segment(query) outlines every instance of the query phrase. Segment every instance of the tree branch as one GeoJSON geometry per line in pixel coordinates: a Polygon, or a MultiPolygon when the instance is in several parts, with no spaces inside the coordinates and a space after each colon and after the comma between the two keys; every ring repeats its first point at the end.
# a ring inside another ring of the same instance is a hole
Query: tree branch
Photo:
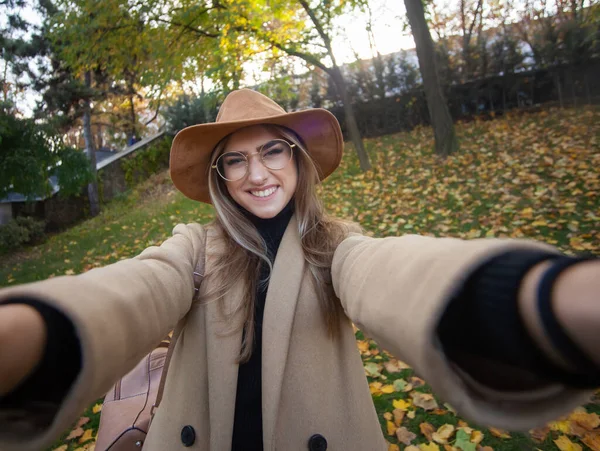
{"type": "Polygon", "coordinates": [[[288,48],[272,40],[268,40],[269,44],[283,51],[289,55],[298,57],[311,64],[319,68],[330,75],[332,74],[332,70],[326,66],[318,59],[312,55],[302,52],[288,48]]]}
{"type": "Polygon", "coordinates": [[[218,38],[219,34],[212,33],[202,30],[198,29],[187,24],[182,23],[168,20],[160,18],[154,18],[155,21],[165,23],[173,26],[180,27],[187,30],[199,35],[212,38],[218,38]]]}
{"type": "Polygon", "coordinates": [[[323,41],[330,57],[335,67],[337,65],[331,46],[331,41],[329,37],[323,28],[320,22],[306,0],[299,0],[299,2],[311,19],[319,35],[323,41]]]}

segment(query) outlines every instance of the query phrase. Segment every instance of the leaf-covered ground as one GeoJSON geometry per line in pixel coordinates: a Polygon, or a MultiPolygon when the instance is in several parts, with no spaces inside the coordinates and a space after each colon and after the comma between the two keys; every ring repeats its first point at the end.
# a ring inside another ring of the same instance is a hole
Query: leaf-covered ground
{"type": "MultiPolygon", "coordinates": [[[[567,253],[600,252],[600,108],[572,110],[551,110],[458,124],[461,152],[443,162],[432,154],[433,143],[431,129],[424,127],[405,133],[367,140],[366,144],[374,167],[370,173],[361,173],[351,147],[347,149],[341,169],[324,184],[322,192],[330,213],[357,221],[373,236],[400,235],[406,233],[469,238],[482,237],[528,237],[554,244],[567,253]]],[[[430,388],[403,363],[394,359],[358,330],[357,339],[383,431],[390,444],[390,449],[424,450],[600,450],[600,401],[595,399],[569,416],[528,434],[511,433],[466,423],[431,392],[430,388]]],[[[8,285],[81,272],[135,255],[149,245],[158,244],[168,237],[173,226],[180,222],[208,222],[212,216],[211,208],[188,200],[172,189],[167,173],[156,176],[130,194],[112,202],[100,216],[52,237],[44,244],[18,254],[0,257],[0,283],[8,285]]],[[[92,451],[101,407],[94,403],[78,423],[58,441],[52,449],[92,451]]]]}

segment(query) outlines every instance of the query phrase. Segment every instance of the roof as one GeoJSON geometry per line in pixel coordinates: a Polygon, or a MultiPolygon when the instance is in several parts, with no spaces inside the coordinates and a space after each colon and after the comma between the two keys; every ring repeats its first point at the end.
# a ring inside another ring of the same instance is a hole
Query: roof
{"type": "Polygon", "coordinates": [[[60,189],[57,178],[56,176],[52,176],[48,179],[51,189],[50,195],[44,196],[37,196],[33,198],[29,199],[24,195],[20,193],[10,192],[4,199],[0,199],[0,203],[26,202],[27,201],[40,201],[52,196],[57,193],[60,189]]]}
{"type": "Polygon", "coordinates": [[[162,137],[166,132],[163,131],[151,136],[143,139],[133,145],[128,147],[122,151],[109,156],[102,160],[97,159],[97,163],[96,167],[98,171],[99,170],[107,166],[121,158],[144,147],[154,141],[162,137]]]}
{"type": "MultiPolygon", "coordinates": [[[[161,138],[166,133],[162,130],[161,132],[141,140],[133,145],[119,152],[115,152],[110,150],[104,149],[96,151],[96,170],[99,170],[107,166],[123,157],[144,147],[157,139],[161,138]]],[[[0,199],[0,203],[7,203],[33,201],[42,201],[52,196],[61,190],[56,176],[51,176],[48,180],[51,187],[51,193],[45,196],[37,196],[31,199],[27,199],[27,197],[21,193],[11,192],[5,197],[0,199]]]]}

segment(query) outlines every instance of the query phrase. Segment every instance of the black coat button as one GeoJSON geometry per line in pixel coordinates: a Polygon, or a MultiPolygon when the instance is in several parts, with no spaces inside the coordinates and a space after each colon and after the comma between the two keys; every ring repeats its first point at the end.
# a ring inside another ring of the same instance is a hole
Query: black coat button
{"type": "Polygon", "coordinates": [[[194,428],[189,425],[187,425],[182,428],[181,433],[181,440],[183,444],[185,447],[189,447],[193,445],[196,437],[194,428]]]}
{"type": "Polygon", "coordinates": [[[314,434],[316,435],[311,436],[308,443],[308,447],[309,451],[326,451],[327,449],[327,443],[326,438],[319,434],[314,434]]]}

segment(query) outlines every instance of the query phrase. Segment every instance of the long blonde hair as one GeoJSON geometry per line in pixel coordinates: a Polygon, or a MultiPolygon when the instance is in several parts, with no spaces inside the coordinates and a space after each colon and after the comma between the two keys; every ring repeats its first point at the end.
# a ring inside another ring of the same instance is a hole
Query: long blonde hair
{"type": "MultiPolygon", "coordinates": [[[[209,171],[209,192],[217,216],[212,224],[225,241],[223,251],[208,268],[207,278],[215,277],[215,287],[206,295],[210,298],[222,299],[232,287],[232,280],[244,279],[246,290],[240,302],[232,311],[225,313],[221,305],[221,313],[232,318],[239,310],[243,310],[243,323],[231,326],[230,333],[245,325],[246,329],[237,363],[245,363],[251,357],[254,340],[254,320],[255,296],[259,283],[265,283],[269,280],[259,281],[261,261],[269,267],[269,275],[272,271],[272,264],[267,254],[267,246],[255,227],[241,211],[227,190],[224,180],[214,171],[209,171]],[[227,277],[217,276],[227,273],[227,277]]],[[[330,270],[335,249],[348,233],[348,223],[328,216],[325,212],[317,191],[319,176],[317,167],[300,138],[291,129],[271,124],[263,124],[266,129],[296,145],[294,157],[298,168],[298,179],[293,201],[303,252],[327,327],[331,339],[339,338],[340,324],[344,317],[343,308],[333,289],[330,270]]],[[[211,167],[227,145],[228,136],[216,146],[211,155],[211,167]]]]}

